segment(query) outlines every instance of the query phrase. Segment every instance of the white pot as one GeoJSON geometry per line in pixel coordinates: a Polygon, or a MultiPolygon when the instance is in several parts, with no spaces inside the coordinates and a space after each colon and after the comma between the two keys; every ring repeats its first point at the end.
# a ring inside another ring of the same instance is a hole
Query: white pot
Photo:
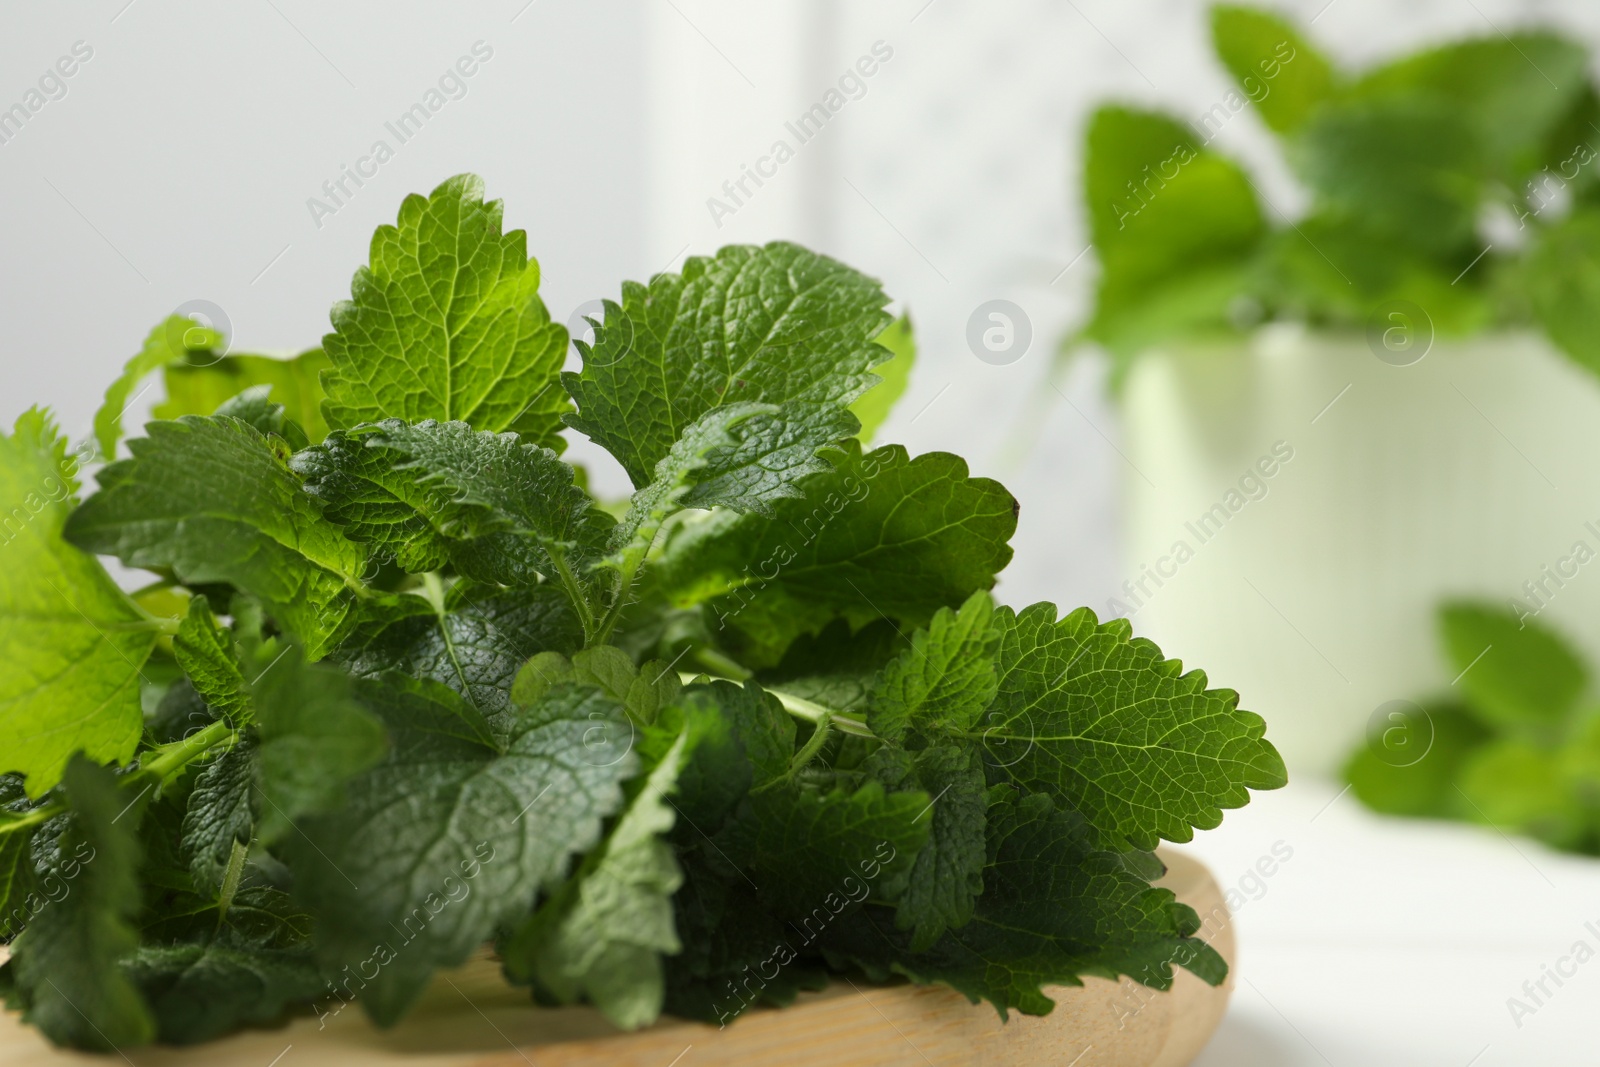
{"type": "Polygon", "coordinates": [[[1600,384],[1533,333],[1502,334],[1463,341],[1436,340],[1421,361],[1401,367],[1379,359],[1361,336],[1323,336],[1276,324],[1233,346],[1173,346],[1140,359],[1124,394],[1129,489],[1125,568],[1131,580],[1111,613],[1130,614],[1136,631],[1241,694],[1241,705],[1262,714],[1292,771],[1322,773],[1336,770],[1381,704],[1448,691],[1452,681],[1438,649],[1432,617],[1441,597],[1475,596],[1537,612],[1600,661],[1600,561],[1600,452],[1600,384]]]}

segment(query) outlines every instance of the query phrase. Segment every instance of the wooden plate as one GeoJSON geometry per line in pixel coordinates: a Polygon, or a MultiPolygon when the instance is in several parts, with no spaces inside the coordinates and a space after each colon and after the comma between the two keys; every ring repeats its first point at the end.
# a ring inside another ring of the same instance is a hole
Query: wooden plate
{"type": "MultiPolygon", "coordinates": [[[[844,981],[781,1010],[757,1009],[723,1029],[670,1019],[637,1033],[618,1033],[590,1008],[534,1009],[525,991],[507,987],[492,960],[481,958],[439,976],[407,1019],[390,1031],[375,1030],[354,1007],[324,1020],[298,1016],[279,1029],[249,1031],[192,1049],[128,1049],[122,1061],[140,1067],[569,1067],[580,1064],[625,1067],[950,1067],[972,1065],[987,1067],[1182,1067],[1195,1057],[1222,1019],[1234,980],[1214,989],[1182,970],[1170,992],[1156,993],[1134,983],[1088,978],[1084,987],[1053,989],[1057,1007],[1045,1017],[1018,1016],[1003,1025],[989,1004],[974,1005],[945,987],[860,986],[844,981]]],[[[1202,934],[1232,965],[1236,956],[1233,932],[1220,890],[1205,867],[1177,852],[1162,851],[1169,870],[1162,883],[1197,910],[1206,924],[1202,934]]],[[[58,1051],[10,1012],[0,1017],[0,1067],[107,1066],[119,1058],[58,1051]]]]}

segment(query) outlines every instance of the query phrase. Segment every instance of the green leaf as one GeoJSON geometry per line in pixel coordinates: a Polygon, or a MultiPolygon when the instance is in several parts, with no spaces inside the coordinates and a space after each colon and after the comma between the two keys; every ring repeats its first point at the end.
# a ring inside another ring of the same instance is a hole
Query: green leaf
{"type": "Polygon", "coordinates": [[[1404,730],[1407,741],[1420,740],[1428,746],[1422,758],[1414,759],[1402,749],[1384,746],[1381,735],[1352,753],[1345,766],[1344,775],[1358,800],[1372,809],[1386,814],[1443,818],[1461,817],[1463,805],[1456,784],[1464,759],[1491,737],[1490,731],[1464,709],[1451,706],[1429,706],[1422,709],[1427,719],[1414,723],[1398,722],[1392,727],[1404,730]]]}
{"type": "Polygon", "coordinates": [[[975,591],[989,588],[1012,554],[1006,543],[1015,528],[1017,503],[1001,485],[989,479],[969,477],[965,463],[953,455],[932,452],[912,460],[901,446],[888,446],[863,455],[857,441],[828,454],[836,469],[803,480],[802,498],[777,502],[772,516],[720,514],[673,531],[661,552],[658,575],[668,596],[678,607],[706,604],[719,639],[735,643],[746,666],[763,667],[776,663],[797,635],[818,632],[839,615],[858,627],[885,616],[913,626],[927,621],[939,607],[959,605],[975,591]]]}
{"type": "Polygon", "coordinates": [[[936,731],[964,732],[971,729],[993,702],[997,689],[995,656],[1001,631],[992,626],[993,602],[987,592],[976,592],[956,612],[944,607],[935,614],[928,628],[916,631],[909,646],[887,665],[871,692],[868,725],[877,737],[898,744],[909,728],[936,731]]]}
{"type": "Polygon", "coordinates": [[[557,652],[549,651],[534,655],[517,673],[511,689],[511,699],[519,705],[532,705],[542,699],[556,685],[567,684],[596,687],[619,704],[635,725],[654,724],[660,710],[676,700],[681,688],[681,681],[668,664],[656,660],[637,667],[627,654],[615,646],[601,645],[573,653],[570,658],[557,652]]]}
{"type": "Polygon", "coordinates": [[[108,461],[115,458],[117,444],[122,434],[122,417],[137,395],[130,397],[137,385],[151,373],[174,362],[193,356],[209,359],[215,349],[227,343],[221,334],[186,317],[173,315],[154,327],[147,336],[139,352],[128,361],[119,377],[107,388],[102,405],[94,416],[94,429],[100,452],[108,461]]]}
{"type": "Polygon", "coordinates": [[[342,525],[349,538],[374,544],[410,571],[437,569],[448,557],[469,577],[493,584],[534,584],[557,570],[553,558],[571,559],[574,567],[601,555],[613,523],[574,482],[573,470],[549,450],[524,443],[515,433],[476,432],[464,422],[408,424],[392,419],[380,424],[331,434],[322,445],[295,455],[291,465],[306,481],[306,491],[323,501],[328,519],[342,525]]]}
{"type": "Polygon", "coordinates": [[[1315,192],[1318,206],[1351,226],[1375,233],[1438,258],[1461,256],[1463,268],[1475,253],[1477,216],[1484,191],[1484,151],[1469,120],[1446,100],[1411,95],[1362,99],[1318,110],[1299,137],[1296,156],[1298,170],[1315,192]]]}
{"type": "Polygon", "coordinates": [[[1114,980],[1123,974],[1156,989],[1171,988],[1173,963],[1180,964],[1211,984],[1220,984],[1227,974],[1226,964],[1209,946],[1192,937],[1201,925],[1193,910],[1177,902],[1170,891],[1152,888],[1128,867],[1121,855],[1094,849],[1092,831],[1071,813],[1053,810],[1049,798],[1033,794],[992,812],[991,857],[973,919],[960,929],[949,930],[926,952],[913,951],[906,934],[894,929],[892,910],[871,906],[845,916],[827,931],[824,949],[837,964],[854,963],[879,980],[898,973],[919,982],[944,982],[974,1001],[988,999],[1005,1019],[1010,1008],[1040,1016],[1055,1006],[1042,988],[1049,985],[1081,985],[1080,975],[1094,975],[1114,980]]]}
{"type": "Polygon", "coordinates": [[[779,918],[797,923],[804,937],[872,895],[893,901],[905,888],[907,876],[928,836],[930,821],[923,816],[932,798],[920,791],[886,792],[881,784],[871,780],[853,792],[838,789],[822,794],[786,787],[752,794],[716,840],[729,861],[751,878],[761,904],[779,918]]]}
{"type": "Polygon", "coordinates": [[[1513,187],[1540,166],[1548,136],[1557,127],[1589,83],[1587,51],[1579,43],[1550,32],[1521,32],[1456,42],[1405,57],[1369,73],[1351,88],[1356,97],[1374,99],[1432,96],[1468,122],[1493,175],[1513,187]]]}
{"type": "Polygon", "coordinates": [[[38,900],[34,893],[36,887],[33,840],[40,824],[28,815],[36,806],[27,796],[22,777],[15,774],[0,775],[0,941],[10,940],[26,926],[38,900]]]}
{"type": "Polygon", "coordinates": [[[1457,808],[1465,818],[1537,837],[1558,848],[1572,849],[1583,843],[1590,822],[1562,771],[1559,754],[1519,739],[1499,738],[1480,746],[1465,758],[1459,773],[1459,789],[1464,802],[1457,808]]]}
{"type": "Polygon", "coordinates": [[[302,652],[292,644],[275,651],[269,644],[258,655],[257,672],[251,687],[260,742],[257,760],[260,806],[259,834],[263,841],[272,842],[284,836],[293,822],[306,815],[337,808],[345,801],[346,783],[381,759],[385,748],[384,733],[378,721],[354,696],[349,676],[333,667],[306,663],[302,652]]]}
{"type": "Polygon", "coordinates": [[[6,556],[0,572],[0,654],[7,666],[0,678],[0,770],[26,774],[29,794],[39,796],[56,784],[71,753],[81,750],[94,761],[125,763],[133,754],[142,726],[139,697],[140,670],[157,641],[157,628],[110,579],[97,560],[62,539],[62,529],[72,508],[77,458],[68,456],[65,441],[49,418],[34,408],[20,416],[10,437],[0,434],[0,545],[6,556]]]}
{"type": "Polygon", "coordinates": [[[1459,602],[1441,606],[1438,616],[1439,633],[1451,670],[1469,699],[1471,710],[1488,724],[1500,729],[1537,728],[1559,724],[1567,717],[1588,685],[1588,669],[1562,637],[1534,620],[1522,621],[1512,612],[1481,603],[1459,602]]]}
{"type": "Polygon", "coordinates": [[[875,339],[876,343],[890,351],[892,357],[872,367],[880,381],[852,403],[849,408],[862,425],[856,436],[865,444],[870,444],[892,409],[907,389],[911,371],[916,359],[916,344],[911,317],[908,313],[889,323],[875,339]]]}
{"type": "Polygon", "coordinates": [[[270,386],[270,400],[284,406],[286,416],[302,428],[313,443],[322,441],[329,430],[320,410],[324,396],[319,377],[331,364],[320,347],[290,358],[251,355],[201,356],[195,359],[167,364],[164,371],[166,398],[151,409],[154,418],[172,420],[188,414],[211,415],[227,401],[250,388],[263,385],[270,386]]]}
{"type": "Polygon", "coordinates": [[[1580,366],[1600,374],[1600,211],[1584,206],[1550,227],[1539,228],[1532,237],[1524,267],[1524,285],[1535,316],[1547,335],[1580,366]]]}
{"type": "Polygon", "coordinates": [[[983,891],[983,872],[987,859],[985,831],[988,791],[981,749],[944,743],[912,753],[883,747],[868,760],[868,768],[888,789],[917,789],[932,798],[920,818],[930,824],[927,843],[919,850],[896,914],[896,929],[912,931],[911,951],[921,952],[931,947],[948,928],[959,928],[971,920],[978,897],[983,891]]]}
{"type": "Polygon", "coordinates": [[[532,977],[564,1004],[587,997],[614,1025],[629,1030],[650,1024],[659,1016],[666,991],[661,956],[682,951],[673,923],[672,896],[683,880],[672,849],[663,838],[673,827],[676,814],[668,797],[688,756],[689,733],[680,733],[601,846],[589,854],[580,872],[553,895],[512,938],[503,953],[508,974],[522,981],[532,977]]]}
{"type": "Polygon", "coordinates": [[[239,655],[231,632],[217,623],[204,596],[190,598],[188,611],[173,639],[173,653],[177,663],[207,706],[237,727],[242,727],[251,720],[253,713],[239,655]]]}
{"type": "Polygon", "coordinates": [[[309,939],[310,917],[296,911],[286,894],[263,885],[240,889],[222,915],[207,900],[182,893],[170,894],[146,921],[143,944],[120,962],[122,971],[138,986],[155,1016],[158,1041],[171,1044],[192,1044],[212,1040],[242,1025],[273,1025],[291,1003],[308,1002],[333,988],[318,969],[309,939]]]}
{"type": "Polygon", "coordinates": [[[582,646],[582,631],[564,594],[548,585],[510,592],[462,581],[451,587],[439,612],[419,597],[404,597],[409,613],[362,628],[331,658],[358,677],[375,679],[392,670],[441,683],[456,691],[480,712],[498,738],[507,736],[518,716],[512,704],[512,684],[524,662],[540,651],[570,654],[582,646]]]}
{"type": "Polygon", "coordinates": [[[1277,133],[1290,133],[1303,124],[1310,111],[1333,94],[1337,77],[1328,59],[1306,42],[1291,25],[1271,14],[1257,9],[1218,4],[1211,12],[1212,40],[1218,56],[1253,103],[1266,124],[1277,133]]]}
{"type": "Polygon", "coordinates": [[[102,489],[74,512],[66,525],[66,537],[89,551],[117,556],[128,566],[171,569],[185,584],[227,582],[260,598],[270,613],[303,641],[311,658],[321,657],[354,624],[358,584],[367,564],[365,551],[324,518],[271,440],[241,421],[225,416],[186,416],[174,422],[151,422],[148,437],[129,442],[134,457],[105,467],[98,476],[102,489]]]}
{"type": "Polygon", "coordinates": [[[61,780],[72,815],[53,873],[70,891],[45,905],[14,944],[12,964],[24,1005],[23,1019],[40,1028],[54,1043],[103,1052],[144,1044],[154,1037],[153,1020],[138,991],[118,969],[118,960],[139,943],[131,921],[138,912],[141,893],[137,874],[140,856],[136,835],[137,813],[120,822],[130,805],[118,788],[113,773],[78,756],[68,764],[61,780]]]}
{"type": "Polygon", "coordinates": [[[382,963],[360,991],[363,1006],[382,1025],[392,1024],[423,989],[435,967],[460,964],[502,923],[527,915],[539,890],[566,876],[569,857],[589,850],[601,838],[601,821],[623,807],[621,783],[635,772],[628,727],[616,703],[594,689],[565,686],[551,690],[537,704],[522,709],[507,746],[498,748],[470,707],[440,685],[395,677],[382,688],[363,682],[363,696],[384,721],[394,742],[388,758],[353,783],[345,806],[304,824],[306,836],[287,840],[297,888],[316,916],[321,958],[332,973],[347,967],[364,975],[375,952],[382,963]]]}
{"type": "MultiPolygon", "coordinates": [[[[609,302],[592,347],[579,343],[584,369],[563,379],[579,410],[566,421],[617,457],[638,489],[651,483],[657,466],[688,427],[716,407],[741,401],[773,404],[849,405],[876,381],[869,368],[891,356],[873,340],[890,320],[882,309],[887,301],[877,282],[833,260],[787,243],[775,242],[762,247],[728,246],[712,258],[690,257],[681,275],[658,273],[648,285],[624,283],[621,305],[609,302]]],[[[797,427],[802,421],[785,413],[784,422],[797,427]]]]}
{"type": "Polygon", "coordinates": [[[186,1046],[214,1040],[239,1027],[275,1023],[290,1003],[308,1002],[323,992],[326,984],[308,948],[280,949],[237,943],[243,938],[229,938],[214,942],[142,946],[122,962],[122,970],[142,991],[154,1014],[160,1042],[186,1046]]]}
{"type": "Polygon", "coordinates": [[[1092,846],[1110,851],[1152,850],[1160,839],[1190,841],[1194,828],[1208,829],[1220,824],[1223,810],[1248,803],[1248,789],[1275,789],[1287,781],[1281,757],[1265,738],[1262,718],[1238,708],[1235,691],[1208,689],[1203,671],[1183,673],[1180,661],[1164,659],[1153,642],[1133,637],[1126,619],[1099,624],[1091,610],[1082,607],[1057,621],[1055,605],[1040,602],[1014,615],[1008,607],[997,610],[996,620],[1003,632],[997,660],[998,696],[978,724],[961,736],[980,742],[993,772],[1028,792],[1044,793],[1088,821],[1092,846]]]}
{"type": "Polygon", "coordinates": [[[556,380],[569,343],[565,329],[552,321],[538,294],[540,274],[537,262],[527,256],[525,232],[502,233],[502,202],[483,200],[483,181],[472,175],[457,175],[438,186],[427,198],[414,194],[403,201],[397,226],[380,226],[372,239],[370,264],[355,272],[351,300],[337,304],[331,313],[334,330],[322,343],[333,368],[324,376],[326,421],[332,428],[349,428],[386,419],[460,421],[482,431],[516,430],[538,446],[559,447],[560,416],[567,404],[556,380]]]}
{"type": "Polygon", "coordinates": [[[1205,269],[1238,262],[1255,248],[1266,228],[1252,187],[1244,172],[1229,159],[1196,145],[1192,132],[1182,124],[1161,114],[1118,107],[1102,107],[1094,113],[1088,128],[1084,184],[1092,240],[1102,265],[1096,320],[1139,305],[1153,286],[1205,269]]]}
{"type": "Polygon", "coordinates": [[[190,794],[182,823],[182,847],[196,891],[213,897],[221,890],[235,843],[248,847],[254,838],[256,819],[257,754],[255,742],[243,740],[224,751],[199,771],[190,794]]]}

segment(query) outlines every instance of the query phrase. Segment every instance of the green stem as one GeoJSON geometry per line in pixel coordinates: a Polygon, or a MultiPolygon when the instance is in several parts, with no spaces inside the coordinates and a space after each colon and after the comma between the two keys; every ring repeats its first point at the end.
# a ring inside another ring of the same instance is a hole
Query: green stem
{"type": "Polygon", "coordinates": [[[165,781],[191,763],[218,747],[230,746],[238,740],[238,734],[228,722],[219,720],[181,740],[153,748],[141,758],[138,770],[126,776],[123,783],[130,785],[145,779],[154,778],[158,781],[165,781]]]}
{"type": "Polygon", "coordinates": [[[10,833],[26,829],[44,822],[65,810],[65,806],[58,802],[51,802],[17,816],[0,821],[0,837],[10,833]]]}
{"type": "Polygon", "coordinates": [[[577,613],[585,636],[585,648],[594,644],[595,621],[592,608],[586,595],[561,550],[553,546],[546,547],[558,579],[577,613]]]}
{"type": "MultiPolygon", "coordinates": [[[[825,722],[845,733],[871,740],[879,740],[863,720],[859,717],[831,709],[802,697],[763,684],[761,689],[777,698],[782,706],[793,716],[815,724],[820,730],[825,722]]],[[[689,685],[699,676],[691,672],[679,672],[681,681],[689,685]]],[[[744,677],[749,677],[747,670],[744,677]]]]}
{"type": "Polygon", "coordinates": [[[635,558],[626,559],[623,568],[618,571],[618,579],[614,587],[612,599],[591,640],[585,642],[588,647],[604,643],[608,640],[626,605],[626,597],[643,559],[641,555],[635,558]]]}

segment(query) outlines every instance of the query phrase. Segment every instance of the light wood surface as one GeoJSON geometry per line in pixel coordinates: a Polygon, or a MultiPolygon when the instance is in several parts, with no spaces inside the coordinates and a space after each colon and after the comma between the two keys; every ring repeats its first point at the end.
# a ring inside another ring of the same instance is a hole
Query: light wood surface
{"type": "MultiPolygon", "coordinates": [[[[783,1010],[756,1009],[724,1029],[669,1019],[639,1033],[619,1034],[590,1008],[536,1009],[524,991],[507,987],[492,960],[480,958],[438,977],[412,1013],[392,1031],[375,1030],[354,1006],[326,1020],[304,1015],[277,1029],[248,1031],[195,1049],[128,1049],[123,1059],[57,1051],[10,1013],[0,1016],[0,1067],[58,1067],[125,1062],[140,1067],[575,1067],[580,1064],[625,1067],[957,1067],[1025,1067],[1182,1067],[1194,1058],[1223,1017],[1233,980],[1215,990],[1183,970],[1168,993],[1155,993],[1127,980],[1117,983],[1091,977],[1082,988],[1055,988],[1056,1009],[1044,1018],[1014,1015],[1003,1025],[988,1004],[973,1005],[944,987],[834,985],[783,1010]]],[[[1207,921],[1202,935],[1230,962],[1235,960],[1233,931],[1219,889],[1206,868],[1180,853],[1162,852],[1170,870],[1163,882],[1207,921]]]]}

